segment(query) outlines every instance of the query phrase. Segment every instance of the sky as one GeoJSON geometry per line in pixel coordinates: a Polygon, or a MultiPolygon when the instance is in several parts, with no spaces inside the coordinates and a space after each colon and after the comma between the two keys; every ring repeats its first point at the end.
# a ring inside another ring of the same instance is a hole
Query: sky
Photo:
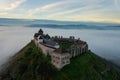
{"type": "Polygon", "coordinates": [[[102,22],[109,22],[120,23],[120,0],[0,0],[0,18],[16,18],[32,20],[35,19],[55,20],[66,21],[79,21],[102,22]]]}

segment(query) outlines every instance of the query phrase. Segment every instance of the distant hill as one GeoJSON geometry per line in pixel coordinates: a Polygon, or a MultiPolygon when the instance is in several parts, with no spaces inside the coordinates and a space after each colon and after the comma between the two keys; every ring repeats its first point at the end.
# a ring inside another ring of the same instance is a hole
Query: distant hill
{"type": "Polygon", "coordinates": [[[2,25],[6,25],[4,24],[9,25],[26,25],[39,24],[56,24],[61,25],[74,24],[79,24],[82,22],[76,22],[62,21],[48,20],[41,20],[33,19],[35,20],[23,19],[14,19],[4,18],[0,18],[0,24],[2,25]]]}
{"type": "Polygon", "coordinates": [[[48,28],[53,28],[68,29],[90,29],[105,30],[120,30],[120,24],[112,23],[106,23],[92,22],[78,22],[66,21],[62,21],[48,20],[40,20],[34,19],[36,20],[21,19],[14,19],[4,18],[0,18],[0,26],[14,26],[18,27],[16,26],[32,27],[48,28]]]}
{"type": "Polygon", "coordinates": [[[73,21],[62,21],[50,20],[46,20],[32,19],[34,20],[30,19],[20,19],[6,18],[0,18],[0,25],[26,25],[39,24],[43,24],[41,25],[46,24],[52,24],[56,25],[54,24],[59,25],[96,25],[103,26],[108,25],[108,26],[112,25],[115,26],[113,25],[119,26],[120,24],[114,23],[106,23],[100,22],[102,23],[98,22],[79,22],[75,21],[77,22],[73,21]]]}
{"type": "Polygon", "coordinates": [[[118,25],[115,26],[111,25],[107,26],[109,25],[103,25],[105,26],[101,25],[87,24],[66,24],[68,25],[59,24],[61,25],[57,24],[30,24],[32,25],[27,25],[27,27],[34,27],[47,28],[52,28],[56,29],[54,28],[61,29],[90,29],[95,30],[93,29],[98,30],[120,30],[120,26],[118,25]]]}
{"type": "Polygon", "coordinates": [[[11,61],[10,61],[3,66],[8,67],[4,69],[3,69],[0,76],[0,80],[120,80],[120,72],[119,68],[113,65],[107,61],[99,57],[90,51],[77,57],[71,59],[71,63],[68,65],[62,68],[60,71],[55,68],[51,63],[50,65],[50,60],[49,56],[45,57],[40,50],[37,49],[33,42],[31,42],[26,46],[14,56],[12,57],[11,61]]]}

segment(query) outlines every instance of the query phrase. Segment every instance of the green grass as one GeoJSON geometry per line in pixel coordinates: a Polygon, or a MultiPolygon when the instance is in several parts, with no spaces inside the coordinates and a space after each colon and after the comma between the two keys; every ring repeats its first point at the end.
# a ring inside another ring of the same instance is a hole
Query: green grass
{"type": "Polygon", "coordinates": [[[70,47],[71,43],[67,42],[59,42],[60,47],[63,47],[61,48],[66,49],[70,47]]]}
{"type": "Polygon", "coordinates": [[[97,56],[90,52],[89,52],[87,53],[86,53],[80,56],[76,57],[72,59],[71,60],[71,64],[70,64],[66,66],[60,71],[59,70],[58,80],[119,80],[120,78],[120,71],[115,70],[109,63],[97,56]],[[107,68],[108,68],[110,69],[103,74],[100,73],[102,72],[107,68]]]}
{"type": "Polygon", "coordinates": [[[120,80],[120,71],[119,71],[113,67],[110,63],[103,59],[102,59],[93,53],[92,52],[88,52],[81,55],[77,57],[71,59],[71,60],[70,64],[62,68],[60,71],[55,68],[50,62],[49,58],[44,56],[41,51],[37,48],[36,47],[33,42],[31,42],[26,46],[19,52],[13,57],[11,65],[7,68],[9,70],[2,76],[4,77],[3,80],[12,80],[10,79],[19,80],[120,80]],[[103,72],[105,73],[102,73],[103,72]]]}
{"type": "Polygon", "coordinates": [[[48,78],[50,78],[49,80],[54,80],[54,79],[53,75],[56,73],[56,69],[52,64],[51,66],[49,58],[44,56],[41,51],[37,48],[33,42],[34,41],[32,41],[19,52],[14,56],[11,62],[10,66],[8,66],[6,73],[7,74],[1,75],[5,78],[3,80],[9,79],[10,80],[12,79],[17,80],[41,80],[45,79],[43,80],[48,80],[48,78]]]}

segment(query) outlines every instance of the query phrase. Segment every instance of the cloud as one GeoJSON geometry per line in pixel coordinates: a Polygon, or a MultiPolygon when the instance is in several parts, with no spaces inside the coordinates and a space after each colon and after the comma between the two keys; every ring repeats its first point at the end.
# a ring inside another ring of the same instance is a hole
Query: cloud
{"type": "Polygon", "coordinates": [[[33,9],[29,10],[28,12],[30,15],[35,14],[42,12],[44,12],[48,11],[52,9],[56,9],[55,8],[64,4],[64,2],[58,2],[56,3],[48,4],[41,7],[40,7],[33,9]]]}
{"type": "Polygon", "coordinates": [[[50,16],[53,17],[54,16],[67,14],[72,13],[79,11],[83,9],[88,9],[86,8],[90,9],[94,8],[93,9],[99,6],[99,3],[101,3],[105,1],[103,0],[98,1],[100,0],[89,0],[91,1],[85,0],[73,0],[75,1],[71,0],[66,0],[64,1],[58,2],[50,4],[45,5],[41,7],[38,7],[34,9],[29,10],[28,13],[30,15],[32,15],[42,13],[49,13],[49,18],[50,16]]]}
{"type": "Polygon", "coordinates": [[[81,3],[79,1],[78,4],[76,3],[76,5],[78,5],[76,8],[70,9],[68,10],[61,11],[51,14],[48,15],[49,18],[54,17],[56,16],[57,17],[57,16],[66,15],[67,16],[67,15],[73,15],[75,13],[75,14],[79,14],[80,15],[81,13],[88,13],[93,11],[93,12],[99,10],[100,11],[100,10],[103,10],[105,6],[104,5],[99,5],[102,4],[104,2],[104,0],[101,0],[101,1],[95,1],[93,0],[94,1],[94,3],[93,2],[81,3]],[[79,5],[78,4],[79,4],[79,5]],[[82,4],[83,4],[83,5],[82,4]]]}
{"type": "MultiPolygon", "coordinates": [[[[85,13],[85,14],[81,14],[81,15],[72,15],[72,16],[66,16],[65,18],[68,21],[68,20],[72,20],[72,21],[88,21],[89,22],[89,21],[93,21],[93,22],[115,22],[115,23],[120,23],[120,21],[119,18],[115,18],[115,16],[113,14],[108,14],[107,15],[103,13],[85,13]]],[[[116,14],[117,15],[117,14],[116,14]]],[[[117,16],[116,17],[117,17],[117,16]]]]}
{"type": "Polygon", "coordinates": [[[100,6],[95,4],[96,5],[85,5],[79,8],[77,8],[69,10],[62,11],[48,15],[48,17],[52,17],[57,16],[69,14],[76,13],[78,14],[79,13],[91,11],[94,9],[95,11],[95,9],[99,9],[103,7],[100,6]]]}
{"type": "Polygon", "coordinates": [[[120,9],[119,11],[120,5],[119,7],[120,0],[88,0],[66,0],[46,1],[48,0],[43,1],[39,0],[33,3],[33,5],[30,3],[34,1],[33,0],[0,0],[0,17],[22,18],[33,19],[44,19],[61,20],[76,20],[76,21],[81,19],[81,20],[88,20],[88,18],[86,17],[89,17],[89,20],[96,20],[98,19],[102,20],[104,17],[108,19],[109,18],[113,19],[114,18],[118,19],[119,15],[114,14],[116,13],[120,13],[120,9]],[[105,14],[102,18],[101,15],[94,15],[95,14],[99,14],[97,13],[101,14],[105,14]],[[113,17],[107,15],[114,12],[113,17]],[[20,5],[24,3],[25,2],[25,4],[24,7],[20,5]],[[78,16],[78,15],[82,15],[82,16],[78,16]],[[19,6],[19,9],[15,9],[18,8],[19,6]],[[79,17],[80,19],[76,18],[79,17]],[[92,15],[89,14],[94,14],[92,15]],[[97,17],[98,16],[99,16],[101,17],[97,17]],[[90,16],[86,16],[88,15],[90,16]],[[94,19],[93,18],[94,16],[94,19]],[[68,19],[65,19],[66,18],[68,19]],[[81,18],[82,17],[82,19],[81,18]]]}
{"type": "Polygon", "coordinates": [[[21,4],[27,0],[18,0],[13,3],[9,5],[11,6],[7,8],[4,9],[8,10],[11,10],[16,8],[21,4]]]}
{"type": "MultiPolygon", "coordinates": [[[[65,7],[74,6],[76,6],[74,4],[82,1],[74,0],[75,1],[71,0],[63,0],[65,1],[60,1],[55,3],[47,4],[41,7],[39,7],[32,9],[29,10],[28,13],[29,14],[31,15],[36,14],[43,12],[48,12],[57,11],[65,9],[65,7]],[[71,5],[72,4],[74,5],[71,5]]],[[[79,4],[79,6],[80,6],[80,5],[79,4]]]]}
{"type": "Polygon", "coordinates": [[[1,3],[0,4],[0,8],[1,6],[0,10],[5,11],[13,10],[14,9],[18,7],[27,0],[3,0],[5,1],[0,1],[1,3]]]}
{"type": "Polygon", "coordinates": [[[115,5],[119,10],[120,8],[120,0],[114,0],[115,5]]]}

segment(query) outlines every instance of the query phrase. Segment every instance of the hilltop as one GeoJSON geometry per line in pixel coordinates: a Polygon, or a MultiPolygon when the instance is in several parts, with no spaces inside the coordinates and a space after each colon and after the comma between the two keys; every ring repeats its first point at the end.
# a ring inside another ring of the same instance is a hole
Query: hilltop
{"type": "Polygon", "coordinates": [[[67,65],[60,70],[57,70],[50,62],[50,58],[49,56],[45,57],[40,50],[38,50],[32,40],[28,45],[27,45],[14,56],[12,58],[6,65],[7,68],[3,69],[3,72],[1,73],[0,80],[120,80],[120,73],[119,69],[112,65],[107,61],[99,57],[90,51],[86,52],[86,53],[71,59],[71,63],[68,65],[67,65]]]}

